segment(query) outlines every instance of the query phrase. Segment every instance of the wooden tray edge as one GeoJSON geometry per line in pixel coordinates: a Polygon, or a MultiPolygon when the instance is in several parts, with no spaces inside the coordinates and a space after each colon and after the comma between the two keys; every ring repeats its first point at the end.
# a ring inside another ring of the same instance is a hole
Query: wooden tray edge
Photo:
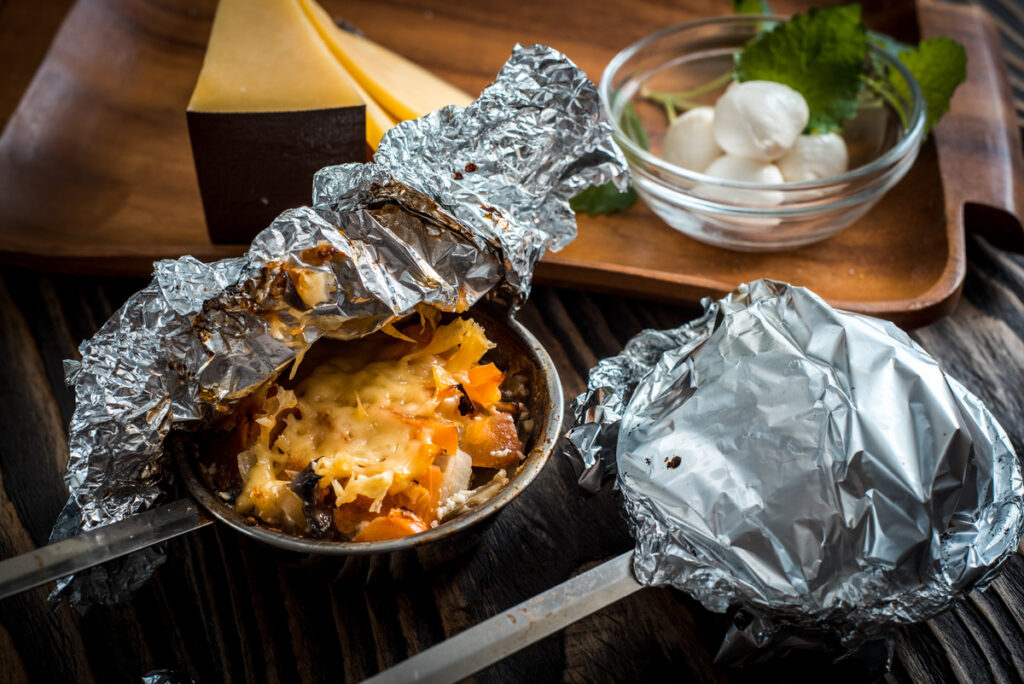
{"type": "MultiPolygon", "coordinates": [[[[596,264],[549,253],[536,267],[534,281],[539,284],[567,287],[624,296],[636,296],[640,294],[647,298],[672,304],[697,305],[703,297],[719,298],[742,283],[727,283],[711,279],[668,272],[624,267],[617,264],[596,264]],[[609,272],[614,272],[616,277],[609,278],[609,272]]],[[[837,308],[887,319],[907,329],[923,326],[945,316],[955,308],[961,294],[966,271],[961,232],[959,250],[951,252],[944,271],[930,288],[913,299],[904,299],[865,301],[833,299],[826,300],[837,308]]]]}

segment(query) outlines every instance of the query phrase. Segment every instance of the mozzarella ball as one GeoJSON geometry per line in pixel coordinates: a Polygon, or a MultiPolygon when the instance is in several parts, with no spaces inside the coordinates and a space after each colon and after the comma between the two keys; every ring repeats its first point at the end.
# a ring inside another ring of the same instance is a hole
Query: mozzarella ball
{"type": "Polygon", "coordinates": [[[792,147],[777,163],[786,182],[798,182],[819,180],[839,175],[848,169],[848,155],[846,146],[842,137],[834,133],[801,135],[792,147]]]}
{"type": "Polygon", "coordinates": [[[784,155],[807,125],[809,118],[808,106],[802,95],[786,85],[767,81],[747,81],[728,89],[716,102],[713,131],[717,143],[727,154],[765,161],[772,161],[784,155]]]}
{"type": "MultiPolygon", "coordinates": [[[[704,174],[727,180],[767,184],[779,184],[785,181],[777,166],[771,163],[732,155],[724,155],[715,160],[704,170],[704,174]]],[[[694,187],[694,193],[706,198],[726,203],[763,207],[775,206],[783,202],[784,196],[781,191],[763,190],[752,190],[727,188],[705,184],[700,184],[694,187]]]]}
{"type": "Polygon", "coordinates": [[[712,130],[714,117],[714,108],[704,105],[688,111],[674,120],[666,133],[663,148],[663,158],[671,163],[686,169],[701,172],[715,159],[723,153],[715,141],[712,130]]]}

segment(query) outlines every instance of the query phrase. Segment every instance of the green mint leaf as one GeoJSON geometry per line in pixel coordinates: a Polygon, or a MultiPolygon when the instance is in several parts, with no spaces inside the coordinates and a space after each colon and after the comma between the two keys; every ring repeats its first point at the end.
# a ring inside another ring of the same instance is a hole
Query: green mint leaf
{"type": "Polygon", "coordinates": [[[913,48],[911,44],[904,43],[884,34],[869,30],[867,34],[869,42],[891,55],[896,56],[903,52],[913,48]]]}
{"type": "Polygon", "coordinates": [[[859,5],[812,8],[807,14],[798,15],[753,39],[737,57],[734,75],[738,81],[763,80],[779,82],[789,86],[801,93],[807,101],[810,114],[808,129],[813,132],[840,131],[844,121],[856,114],[867,52],[867,37],[859,5]]]}
{"type": "MultiPolygon", "coordinates": [[[[957,87],[965,80],[967,57],[963,46],[950,38],[939,37],[921,42],[916,48],[912,48],[899,54],[899,60],[914,76],[921,88],[927,108],[926,115],[926,133],[930,132],[931,128],[948,110],[951,99],[957,87]]],[[[899,73],[893,69],[890,73],[890,81],[895,89],[909,100],[910,87],[899,73]]]]}
{"type": "Polygon", "coordinates": [[[733,9],[736,14],[773,14],[768,2],[764,0],[732,0],[732,5],[733,9]]]}
{"type": "MultiPolygon", "coordinates": [[[[592,216],[602,214],[611,214],[628,209],[637,201],[638,195],[632,187],[621,193],[611,181],[602,185],[588,188],[570,200],[570,206],[575,213],[586,213],[592,216]]],[[[624,134],[645,150],[649,150],[649,142],[645,130],[632,102],[627,102],[620,117],[620,126],[624,134]]]]}
{"type": "Polygon", "coordinates": [[[635,190],[631,187],[625,192],[620,192],[611,181],[602,185],[588,188],[570,200],[570,207],[577,213],[585,212],[591,216],[601,214],[611,214],[628,209],[636,202],[638,196],[635,190]]]}
{"type": "MultiPolygon", "coordinates": [[[[742,15],[769,15],[774,13],[766,0],[732,0],[732,6],[735,14],[742,15]]],[[[758,34],[772,29],[778,22],[763,21],[758,23],[758,34]]]]}

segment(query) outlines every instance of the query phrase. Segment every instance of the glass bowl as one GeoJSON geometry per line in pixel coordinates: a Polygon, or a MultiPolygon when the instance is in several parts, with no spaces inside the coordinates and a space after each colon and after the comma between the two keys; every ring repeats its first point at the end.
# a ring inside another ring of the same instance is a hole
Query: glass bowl
{"type": "Polygon", "coordinates": [[[817,242],[831,236],[863,216],[909,170],[917,156],[925,127],[925,108],[920,86],[896,58],[871,45],[868,69],[882,76],[888,68],[897,70],[909,85],[909,98],[890,87],[868,92],[876,95],[872,100],[863,99],[856,117],[846,122],[842,133],[849,151],[850,171],[819,181],[768,185],[724,180],[682,168],[661,158],[661,146],[669,123],[663,107],[644,96],[651,91],[675,93],[689,90],[693,103],[713,105],[729,84],[725,76],[734,67],[734,55],[769,22],[785,21],[783,16],[730,15],[681,24],[656,32],[620,52],[609,64],[601,78],[600,93],[606,114],[615,127],[615,136],[629,163],[635,189],[657,215],[672,227],[697,240],[722,247],[746,251],[776,251],[817,242]],[[749,202],[751,191],[776,193],[781,202],[773,206],[757,206],[749,202]]]}

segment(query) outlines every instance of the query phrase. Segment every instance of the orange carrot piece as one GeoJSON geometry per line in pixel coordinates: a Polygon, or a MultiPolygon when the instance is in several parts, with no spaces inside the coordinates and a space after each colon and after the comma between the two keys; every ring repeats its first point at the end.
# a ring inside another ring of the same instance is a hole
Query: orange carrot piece
{"type": "MultiPolygon", "coordinates": [[[[430,509],[430,493],[427,487],[420,485],[412,485],[395,497],[402,507],[407,509],[422,519],[426,520],[429,515],[430,509]]],[[[427,479],[421,477],[421,481],[427,479]]]]}
{"type": "Polygon", "coordinates": [[[458,427],[454,424],[448,424],[436,422],[430,423],[431,437],[431,442],[441,448],[445,453],[453,454],[458,450],[459,436],[458,427]]]}
{"type": "Polygon", "coordinates": [[[501,400],[500,385],[504,378],[504,374],[492,363],[471,368],[465,372],[466,382],[463,386],[470,399],[475,403],[488,408],[501,400]]]}
{"type": "Polygon", "coordinates": [[[396,497],[404,507],[418,516],[423,520],[428,522],[435,519],[439,500],[442,472],[440,467],[431,465],[426,473],[417,480],[418,484],[410,487],[396,497]]]}
{"type": "Polygon", "coordinates": [[[500,468],[518,463],[522,459],[521,446],[512,416],[506,413],[494,414],[475,417],[467,423],[462,447],[471,457],[473,467],[500,468]]]}
{"type": "Polygon", "coordinates": [[[432,465],[428,470],[426,486],[430,496],[430,506],[428,514],[423,518],[427,520],[434,520],[437,516],[437,509],[440,503],[440,499],[441,485],[443,476],[441,470],[438,466],[432,465]]]}
{"type": "Polygon", "coordinates": [[[426,531],[428,528],[421,518],[410,511],[399,508],[393,508],[385,515],[380,516],[374,519],[368,524],[353,538],[353,542],[365,542],[380,541],[400,538],[421,532],[426,531]]]}

